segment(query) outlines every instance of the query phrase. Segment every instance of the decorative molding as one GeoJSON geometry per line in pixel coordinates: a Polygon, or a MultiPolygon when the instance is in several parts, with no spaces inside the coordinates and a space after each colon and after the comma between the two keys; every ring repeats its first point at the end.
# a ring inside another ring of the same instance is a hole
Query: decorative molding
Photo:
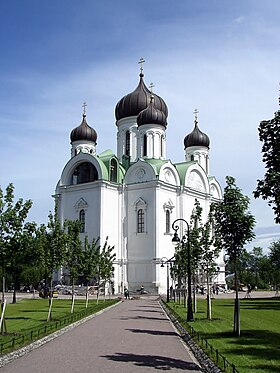
{"type": "Polygon", "coordinates": [[[88,205],[86,201],[82,198],[81,198],[76,202],[75,207],[76,211],[78,211],[82,209],[86,209],[85,210],[88,208],[88,205]]]}
{"type": "Polygon", "coordinates": [[[168,201],[164,203],[163,208],[165,212],[168,210],[172,213],[172,211],[175,207],[171,199],[168,200],[168,201]]]}
{"type": "Polygon", "coordinates": [[[146,210],[148,205],[147,204],[140,196],[134,203],[134,207],[136,211],[140,208],[144,208],[142,209],[146,210]]]}
{"type": "Polygon", "coordinates": [[[143,179],[146,173],[147,172],[143,169],[145,168],[138,168],[135,173],[136,179],[141,180],[143,179]]]}
{"type": "Polygon", "coordinates": [[[205,191],[204,185],[202,179],[198,173],[193,171],[192,171],[188,177],[186,182],[186,186],[187,186],[198,191],[205,191]]]}

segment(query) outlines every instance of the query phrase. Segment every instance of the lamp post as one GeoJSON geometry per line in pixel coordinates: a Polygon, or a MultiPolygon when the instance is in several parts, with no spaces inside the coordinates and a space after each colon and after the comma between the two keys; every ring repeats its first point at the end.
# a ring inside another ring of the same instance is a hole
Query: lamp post
{"type": "Polygon", "coordinates": [[[182,244],[183,249],[187,248],[187,284],[188,288],[187,307],[187,321],[192,321],[194,320],[193,315],[192,303],[191,284],[191,268],[190,247],[190,229],[189,224],[185,219],[179,218],[174,221],[172,225],[172,229],[175,231],[174,235],[172,239],[172,243],[176,245],[181,244],[182,244]],[[186,239],[185,235],[184,235],[181,240],[178,234],[179,226],[175,223],[179,222],[180,221],[184,222],[187,226],[187,245],[186,243],[186,239]]]}
{"type": "Polygon", "coordinates": [[[165,257],[161,258],[161,267],[163,268],[165,263],[168,265],[167,266],[167,275],[166,279],[167,287],[167,298],[166,300],[168,304],[170,300],[169,285],[169,265],[174,257],[174,255],[172,258],[168,259],[165,257]],[[165,260],[165,262],[164,262],[163,260],[165,260]]]}

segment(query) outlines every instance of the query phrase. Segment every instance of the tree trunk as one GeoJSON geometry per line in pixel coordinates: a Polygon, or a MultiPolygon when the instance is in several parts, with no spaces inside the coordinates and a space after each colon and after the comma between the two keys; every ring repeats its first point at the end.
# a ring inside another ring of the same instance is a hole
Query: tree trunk
{"type": "Polygon", "coordinates": [[[71,311],[71,315],[74,311],[74,303],[75,299],[74,290],[74,279],[72,279],[72,300],[71,311]]]}
{"type": "Polygon", "coordinates": [[[17,279],[17,274],[15,270],[13,276],[14,283],[13,296],[12,303],[15,304],[16,304],[16,295],[17,279]]]}
{"type": "Polygon", "coordinates": [[[86,307],[85,307],[87,310],[88,306],[88,300],[89,296],[88,291],[89,287],[87,283],[86,288],[86,307]]]}
{"type": "Polygon", "coordinates": [[[239,336],[240,336],[240,304],[238,294],[238,287],[237,268],[237,259],[235,254],[234,266],[235,280],[235,293],[234,312],[234,333],[239,336]]]}
{"type": "Polygon", "coordinates": [[[4,269],[3,267],[3,271],[2,284],[2,302],[4,305],[5,297],[5,280],[4,269]]]}
{"type": "Polygon", "coordinates": [[[195,292],[196,287],[195,276],[193,276],[193,305],[194,313],[198,312],[197,311],[197,303],[196,290],[195,292]]]}
{"type": "Polygon", "coordinates": [[[207,287],[207,319],[211,320],[212,318],[211,300],[211,293],[209,277],[208,270],[206,275],[207,287]]]}
{"type": "Polygon", "coordinates": [[[48,313],[47,322],[51,321],[52,317],[51,315],[53,302],[53,297],[50,297],[49,304],[49,309],[48,313]]]}
{"type": "Polygon", "coordinates": [[[6,299],[1,305],[1,323],[0,327],[1,335],[5,335],[3,334],[7,333],[7,329],[5,317],[6,299]]]}
{"type": "Polygon", "coordinates": [[[52,277],[50,280],[50,286],[49,301],[49,310],[47,320],[47,322],[51,320],[52,320],[52,315],[51,315],[53,300],[53,296],[52,281],[52,277]]]}
{"type": "Polygon", "coordinates": [[[6,324],[5,317],[6,301],[3,301],[5,302],[1,304],[1,314],[0,325],[1,335],[5,335],[3,334],[7,333],[7,329],[6,324]]]}

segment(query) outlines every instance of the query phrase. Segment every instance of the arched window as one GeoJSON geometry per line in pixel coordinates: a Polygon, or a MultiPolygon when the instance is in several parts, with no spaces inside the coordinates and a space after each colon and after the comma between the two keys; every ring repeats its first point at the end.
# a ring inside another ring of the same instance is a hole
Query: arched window
{"type": "Polygon", "coordinates": [[[125,155],[130,156],[130,132],[128,131],[126,131],[125,148],[125,155]]]}
{"type": "Polygon", "coordinates": [[[91,163],[87,162],[82,162],[84,163],[79,164],[75,170],[74,169],[72,180],[72,184],[78,184],[90,182],[97,180],[98,180],[98,174],[96,169],[91,163]]]}
{"type": "Polygon", "coordinates": [[[163,157],[163,134],[160,138],[160,156],[163,157]]]}
{"type": "Polygon", "coordinates": [[[139,209],[137,213],[137,233],[144,233],[144,213],[143,209],[139,209]]]}
{"type": "Polygon", "coordinates": [[[166,210],[166,233],[170,233],[170,210],[166,210]]]}
{"type": "Polygon", "coordinates": [[[113,159],[115,158],[111,159],[110,166],[110,181],[117,182],[117,163],[115,159],[113,159]]]}
{"type": "Polygon", "coordinates": [[[83,210],[80,210],[79,214],[80,228],[80,233],[84,233],[85,231],[85,210],[81,209],[83,210]]]}
{"type": "Polygon", "coordinates": [[[148,135],[144,134],[143,139],[143,156],[147,156],[147,136],[148,135]]]}

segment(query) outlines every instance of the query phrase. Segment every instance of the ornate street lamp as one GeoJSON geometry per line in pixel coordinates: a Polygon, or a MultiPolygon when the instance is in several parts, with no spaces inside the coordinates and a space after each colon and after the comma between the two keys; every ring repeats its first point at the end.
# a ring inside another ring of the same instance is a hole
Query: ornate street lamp
{"type": "Polygon", "coordinates": [[[183,249],[187,249],[187,284],[188,288],[187,305],[187,321],[194,321],[193,314],[192,303],[191,282],[191,261],[190,254],[191,256],[190,249],[190,229],[189,224],[185,219],[179,218],[174,221],[172,225],[172,229],[175,231],[174,235],[172,239],[172,243],[176,245],[181,244],[183,249]],[[187,226],[187,237],[184,235],[181,240],[178,234],[179,226],[175,224],[178,222],[180,221],[184,222],[187,226]]]}
{"type": "Polygon", "coordinates": [[[170,296],[169,281],[170,268],[169,265],[171,263],[172,265],[172,261],[174,257],[174,255],[172,258],[168,259],[165,257],[161,258],[161,268],[163,268],[165,263],[166,265],[167,263],[167,275],[166,279],[167,287],[167,299],[166,297],[167,304],[170,300],[170,296]]]}

